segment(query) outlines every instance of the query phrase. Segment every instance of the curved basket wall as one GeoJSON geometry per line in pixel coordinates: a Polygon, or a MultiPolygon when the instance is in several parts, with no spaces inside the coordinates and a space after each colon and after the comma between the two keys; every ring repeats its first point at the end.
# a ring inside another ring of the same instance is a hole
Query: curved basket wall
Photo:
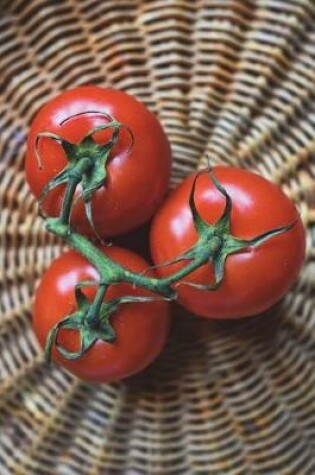
{"type": "Polygon", "coordinates": [[[256,475],[315,475],[315,332],[314,288],[315,266],[315,184],[315,3],[311,0],[168,0],[146,1],[133,0],[79,1],[12,0],[0,2],[0,109],[1,149],[0,172],[1,239],[0,390],[0,475],[22,474],[55,474],[256,475]],[[45,101],[63,89],[86,83],[94,83],[122,88],[139,97],[158,114],[171,141],[174,157],[173,184],[200,165],[208,152],[214,163],[231,163],[258,171],[279,184],[297,203],[308,231],[308,255],[300,280],[281,305],[269,315],[231,324],[202,322],[178,311],[169,345],[155,364],[140,377],[120,384],[94,386],[81,383],[56,367],[46,368],[30,326],[30,306],[36,282],[53,257],[60,252],[60,243],[45,232],[24,178],[23,161],[27,131],[32,116],[45,101]]]}

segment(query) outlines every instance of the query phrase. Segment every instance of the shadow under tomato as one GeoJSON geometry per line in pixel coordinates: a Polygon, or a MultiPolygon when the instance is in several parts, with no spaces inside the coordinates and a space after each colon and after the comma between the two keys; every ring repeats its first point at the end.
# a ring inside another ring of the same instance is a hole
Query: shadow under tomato
{"type": "Polygon", "coordinates": [[[151,264],[151,260],[149,248],[149,234],[151,223],[152,222],[148,222],[143,225],[135,230],[121,236],[118,236],[112,239],[112,243],[117,246],[124,247],[140,255],[145,259],[151,264]]]}
{"type": "Polygon", "coordinates": [[[150,366],[140,373],[123,381],[133,392],[144,391],[164,393],[196,369],[196,360],[207,357],[206,348],[212,345],[215,340],[227,341],[231,343],[235,343],[245,349],[260,342],[268,349],[276,348],[278,331],[281,326],[285,312],[285,306],[283,300],[269,310],[258,315],[241,319],[221,320],[209,320],[191,314],[177,304],[173,304],[173,321],[168,341],[164,349],[157,359],[150,366]]]}

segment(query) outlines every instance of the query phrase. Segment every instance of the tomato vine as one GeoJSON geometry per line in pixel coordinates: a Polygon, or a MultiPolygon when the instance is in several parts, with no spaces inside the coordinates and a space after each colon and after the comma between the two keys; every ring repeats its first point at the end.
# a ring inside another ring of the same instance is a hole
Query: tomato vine
{"type": "MultiPolygon", "coordinates": [[[[225,262],[229,255],[242,251],[252,246],[257,246],[277,235],[286,232],[294,226],[294,222],[268,231],[249,240],[236,238],[231,232],[231,215],[233,204],[229,195],[209,168],[198,173],[195,177],[189,200],[189,204],[198,238],[196,244],[173,260],[163,263],[164,267],[182,261],[186,264],[180,269],[166,277],[158,278],[131,271],[102,253],[88,238],[76,232],[71,223],[71,214],[77,189],[80,186],[88,220],[95,231],[91,210],[91,198],[94,192],[106,184],[107,175],[106,171],[108,156],[118,141],[120,130],[125,126],[110,116],[105,124],[91,129],[78,144],[73,144],[50,132],[38,134],[36,144],[43,137],[57,142],[66,154],[68,164],[58,175],[48,182],[42,193],[41,200],[53,189],[62,184],[66,185],[59,217],[47,217],[45,226],[47,230],[62,238],[92,264],[99,273],[99,281],[89,281],[80,283],[75,290],[77,308],[75,312],[67,316],[52,328],[47,339],[45,351],[48,360],[54,344],[65,359],[77,359],[84,355],[98,339],[111,343],[117,338],[109,320],[119,306],[133,302],[147,301],[156,297],[125,296],[104,302],[108,287],[122,282],[127,282],[158,294],[165,300],[174,300],[178,297],[176,287],[179,281],[206,263],[211,262],[214,268],[215,280],[207,285],[201,285],[180,281],[181,285],[189,285],[207,291],[214,291],[219,288],[224,278],[225,262]],[[225,206],[223,214],[215,224],[209,224],[200,216],[195,203],[195,189],[198,178],[202,173],[207,173],[218,192],[225,198],[225,206]],[[80,335],[80,351],[70,352],[58,344],[58,332],[62,329],[75,329],[80,335]],[[93,138],[94,133],[105,129],[111,131],[111,137],[104,145],[98,145],[93,138]],[[97,286],[97,291],[94,299],[91,303],[86,297],[82,289],[87,286],[97,286]]],[[[41,159],[37,153],[40,163],[41,159]]]]}

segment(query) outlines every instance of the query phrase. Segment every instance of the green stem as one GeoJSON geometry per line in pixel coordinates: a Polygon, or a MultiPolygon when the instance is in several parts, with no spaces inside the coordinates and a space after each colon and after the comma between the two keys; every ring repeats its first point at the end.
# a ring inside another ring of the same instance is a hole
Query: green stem
{"type": "Polygon", "coordinates": [[[170,298],[175,296],[171,285],[195,270],[205,263],[204,257],[194,259],[187,265],[171,275],[165,278],[156,278],[135,273],[129,270],[112,260],[97,248],[86,238],[76,233],[72,232],[65,237],[69,245],[78,251],[82,255],[98,270],[100,277],[100,281],[108,284],[122,282],[128,282],[153,292],[156,292],[170,298]]]}
{"type": "Polygon", "coordinates": [[[72,231],[65,236],[65,232],[60,229],[58,223],[54,222],[52,227],[48,229],[56,234],[64,236],[68,244],[75,249],[89,261],[97,270],[100,276],[100,281],[108,284],[121,282],[125,281],[145,288],[151,291],[160,293],[166,296],[171,296],[173,292],[168,283],[164,283],[163,279],[159,279],[151,277],[142,276],[129,270],[112,260],[96,247],[86,238],[72,231]]]}
{"type": "Polygon", "coordinates": [[[112,260],[86,238],[74,232],[72,232],[66,236],[66,240],[69,245],[75,249],[81,254],[96,268],[99,273],[101,281],[105,283],[116,283],[122,281],[123,279],[125,269],[119,264],[112,260]]]}
{"type": "Polygon", "coordinates": [[[114,283],[122,281],[125,269],[117,263],[113,261],[98,248],[91,243],[88,239],[75,232],[67,225],[60,222],[59,218],[49,218],[46,222],[46,229],[58,236],[64,238],[66,242],[88,260],[99,272],[101,281],[105,283],[114,283]]]}
{"type": "Polygon", "coordinates": [[[46,221],[46,228],[51,232],[64,238],[68,244],[86,258],[97,270],[100,276],[100,282],[108,285],[111,284],[125,281],[144,288],[150,291],[159,293],[167,297],[175,296],[171,284],[184,277],[204,263],[204,259],[195,259],[183,268],[166,278],[160,279],[135,273],[125,268],[116,262],[112,260],[86,238],[69,229],[67,225],[63,224],[58,220],[51,218],[46,221]]]}
{"type": "Polygon", "coordinates": [[[167,279],[160,279],[135,273],[124,268],[124,275],[123,280],[132,284],[135,286],[145,288],[145,289],[162,295],[169,298],[175,298],[176,294],[167,281],[167,279]]]}
{"type": "Polygon", "coordinates": [[[100,285],[98,289],[94,300],[90,308],[86,318],[87,323],[92,327],[96,327],[99,319],[99,313],[106,293],[107,287],[107,285],[100,285]]]}
{"type": "Polygon", "coordinates": [[[78,185],[82,179],[82,175],[91,167],[92,161],[90,157],[83,157],[73,169],[70,177],[66,187],[61,210],[59,220],[61,224],[68,224],[70,216],[73,200],[76,189],[78,185]]]}
{"type": "Polygon", "coordinates": [[[69,179],[66,189],[59,218],[60,223],[66,225],[68,224],[73,200],[74,194],[78,185],[81,179],[75,176],[73,178],[69,179]]]}
{"type": "Polygon", "coordinates": [[[134,273],[129,271],[125,271],[124,280],[132,283],[137,286],[143,287],[149,290],[171,297],[174,293],[173,288],[172,290],[171,285],[192,272],[198,268],[205,263],[205,258],[194,258],[190,263],[176,272],[167,277],[158,279],[134,273]]]}
{"type": "Polygon", "coordinates": [[[165,284],[170,285],[185,277],[191,273],[202,265],[205,264],[205,258],[203,257],[199,257],[201,258],[196,258],[192,260],[189,264],[182,268],[178,271],[163,279],[165,283],[165,284]]]}

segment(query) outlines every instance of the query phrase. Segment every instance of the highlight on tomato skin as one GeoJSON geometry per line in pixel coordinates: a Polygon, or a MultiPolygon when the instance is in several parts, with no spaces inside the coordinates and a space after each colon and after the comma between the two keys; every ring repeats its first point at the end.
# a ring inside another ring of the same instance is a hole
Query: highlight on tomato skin
{"type": "MultiPolygon", "coordinates": [[[[249,317],[265,311],[283,298],[297,280],[305,258],[305,232],[302,222],[294,205],[279,187],[262,177],[248,170],[231,167],[218,166],[213,168],[213,173],[232,199],[231,233],[239,239],[250,239],[269,230],[294,223],[291,229],[275,236],[256,247],[251,246],[244,250],[228,256],[225,263],[223,281],[217,290],[211,291],[200,290],[180,282],[175,284],[178,294],[180,304],[188,310],[199,316],[216,319],[249,317]]],[[[189,205],[189,199],[196,174],[190,174],[165,201],[153,219],[150,235],[150,248],[153,261],[158,266],[181,255],[197,242],[197,234],[189,205]]],[[[222,214],[225,206],[225,198],[215,187],[207,173],[202,173],[196,183],[195,204],[202,218],[209,223],[216,223],[222,214]]],[[[214,281],[214,266],[209,262],[181,280],[198,285],[207,285],[214,281]]],[[[156,268],[160,277],[166,277],[188,264],[184,261],[174,264],[156,268]]]]}
{"type": "MultiPolygon", "coordinates": [[[[170,322],[170,306],[168,302],[159,300],[155,301],[123,304],[111,318],[111,323],[116,333],[116,340],[110,343],[99,340],[80,358],[72,361],[62,357],[54,345],[51,358],[80,379],[92,382],[110,382],[124,379],[143,370],[157,357],[163,348],[169,332],[170,322]]],[[[76,306],[74,289],[76,285],[83,281],[96,280],[100,277],[94,267],[76,251],[67,251],[54,260],[44,275],[37,289],[33,309],[33,325],[35,333],[40,344],[44,349],[49,332],[56,323],[76,310],[76,306]]],[[[144,259],[132,252],[116,246],[102,248],[104,253],[112,259],[129,269],[140,273],[150,266],[144,259]]],[[[150,292],[125,283],[109,286],[105,301],[125,295],[141,296],[155,296],[150,292]]],[[[58,337],[58,342],[69,351],[77,351],[79,344],[78,333],[74,330],[62,329],[58,337]]],[[[96,291],[94,287],[84,288],[84,294],[92,301],[96,291]]],[[[148,275],[154,276],[154,272],[149,271],[148,275]]]]}
{"type": "MultiPolygon", "coordinates": [[[[64,169],[68,162],[66,153],[56,139],[58,137],[78,145],[93,128],[103,126],[114,119],[120,123],[118,142],[112,147],[106,167],[107,176],[103,185],[93,194],[91,204],[93,219],[98,235],[104,238],[110,238],[127,232],[136,228],[150,219],[161,203],[168,189],[171,170],[171,151],[170,144],[157,117],[142,103],[134,97],[122,91],[103,88],[94,85],[77,87],[63,92],[49,101],[39,110],[30,127],[25,161],[27,181],[32,192],[38,200],[45,186],[64,169]],[[51,136],[38,138],[44,133],[51,136]]],[[[94,233],[87,219],[84,204],[79,194],[82,190],[78,189],[76,195],[77,201],[71,215],[71,222],[79,233],[94,238],[94,233]]],[[[42,211],[49,216],[55,217],[59,215],[66,184],[62,184],[48,192],[42,203],[42,211]]],[[[108,129],[94,133],[92,137],[96,144],[105,144],[110,140],[112,131],[108,129]]]]}

